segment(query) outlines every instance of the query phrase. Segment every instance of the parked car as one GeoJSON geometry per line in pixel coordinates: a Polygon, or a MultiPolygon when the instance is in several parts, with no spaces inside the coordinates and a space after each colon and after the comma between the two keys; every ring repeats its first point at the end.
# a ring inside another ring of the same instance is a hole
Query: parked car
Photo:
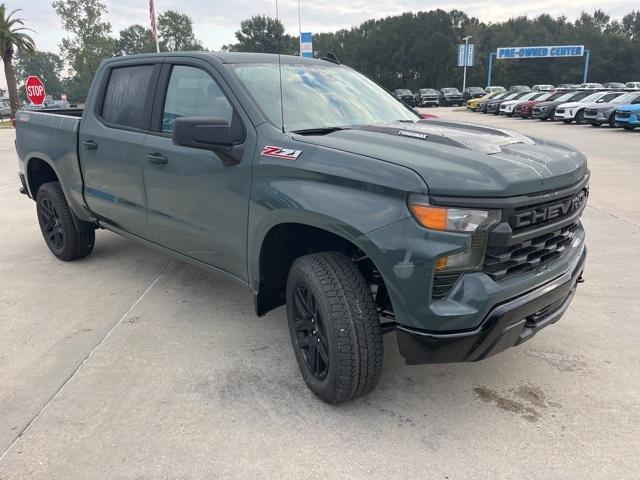
{"type": "Polygon", "coordinates": [[[602,84],[598,83],[583,83],[578,86],[579,91],[580,90],[603,90],[604,88],[602,84]]]}
{"type": "Polygon", "coordinates": [[[419,90],[420,101],[419,105],[425,107],[433,106],[437,107],[439,104],[439,93],[436,89],[428,88],[424,88],[419,90]]]}
{"type": "Polygon", "coordinates": [[[11,109],[10,102],[8,101],[3,100],[1,101],[0,102],[0,119],[2,118],[6,118],[11,116],[11,109]]]}
{"type": "Polygon", "coordinates": [[[462,106],[463,104],[463,98],[461,92],[456,88],[451,87],[441,88],[440,91],[439,104],[442,106],[455,106],[453,105],[462,106]]]}
{"type": "Polygon", "coordinates": [[[499,110],[499,114],[509,116],[507,117],[512,117],[514,113],[515,108],[518,104],[523,103],[527,101],[534,100],[546,94],[544,93],[546,92],[538,90],[527,93],[519,98],[514,99],[510,100],[506,100],[500,103],[499,110]]]}
{"type": "Polygon", "coordinates": [[[416,100],[414,94],[408,89],[395,89],[394,93],[397,99],[412,107],[416,107],[416,100]]]}
{"type": "Polygon", "coordinates": [[[486,93],[481,87],[467,87],[463,92],[463,101],[466,102],[472,99],[477,98],[483,97],[486,93]]]}
{"type": "Polygon", "coordinates": [[[498,115],[501,103],[505,101],[516,100],[521,98],[531,92],[519,91],[521,92],[513,92],[502,98],[492,99],[487,102],[485,109],[485,113],[498,115]]]}
{"type": "Polygon", "coordinates": [[[555,87],[553,85],[547,84],[541,84],[539,85],[534,85],[532,88],[533,91],[551,91],[555,90],[555,87]]]}
{"type": "Polygon", "coordinates": [[[558,97],[552,101],[547,101],[539,103],[532,108],[531,116],[540,120],[554,119],[555,110],[558,105],[571,101],[577,101],[589,95],[590,91],[572,91],[558,97]]]}
{"type": "Polygon", "coordinates": [[[506,91],[505,87],[501,86],[488,86],[486,87],[485,88],[485,92],[488,93],[501,93],[506,92],[506,91]]]}
{"type": "Polygon", "coordinates": [[[505,92],[491,92],[493,93],[488,93],[481,97],[469,100],[466,104],[467,109],[471,110],[472,111],[476,111],[478,107],[479,104],[483,101],[488,100],[497,96],[505,92]]]}
{"type": "MultiPolygon", "coordinates": [[[[250,289],[258,316],[284,305],[295,359],[309,388],[324,402],[341,403],[370,393],[380,380],[383,363],[383,333],[395,333],[401,354],[409,364],[480,360],[524,342],[559,319],[567,309],[581,280],[586,254],[581,216],[587,202],[590,175],[584,155],[569,146],[503,130],[433,120],[424,121],[371,81],[350,68],[324,60],[251,53],[178,52],[117,57],[99,65],[83,113],[20,111],[15,125],[21,191],[36,201],[35,209],[45,244],[56,258],[67,262],[88,256],[94,248],[96,228],[104,228],[194,264],[228,276],[250,289]]],[[[46,267],[54,290],[56,276],[73,275],[76,269],[52,263],[46,267]]],[[[230,360],[242,369],[247,365],[240,357],[230,360]]]]}
{"type": "Polygon", "coordinates": [[[524,85],[514,85],[509,88],[509,93],[524,92],[528,92],[532,91],[531,87],[524,85]]]}
{"type": "Polygon", "coordinates": [[[616,126],[620,126],[627,130],[632,130],[639,126],[640,126],[640,103],[635,105],[626,105],[622,106],[617,110],[615,112],[615,120],[616,126]]]}
{"type": "Polygon", "coordinates": [[[610,91],[623,90],[626,88],[625,84],[620,82],[605,82],[607,83],[603,83],[603,88],[610,91]]]}
{"type": "Polygon", "coordinates": [[[628,90],[640,90],[640,82],[627,82],[625,85],[625,89],[628,90]]]}
{"type": "Polygon", "coordinates": [[[494,100],[507,99],[505,98],[513,94],[506,91],[504,92],[498,93],[498,94],[487,99],[479,101],[478,105],[475,111],[478,112],[483,113],[487,113],[487,107],[488,103],[494,100]]]}
{"type": "Polygon", "coordinates": [[[640,104],[640,91],[636,92],[629,92],[614,99],[607,103],[603,103],[598,105],[592,105],[585,108],[584,115],[585,122],[590,124],[595,127],[599,127],[604,124],[607,124],[611,127],[615,127],[615,112],[620,106],[631,104],[631,105],[640,104]]]}
{"type": "Polygon", "coordinates": [[[533,107],[538,104],[547,101],[552,101],[566,94],[566,92],[562,91],[557,91],[551,92],[544,93],[540,97],[526,101],[522,101],[517,103],[514,109],[514,116],[526,119],[531,117],[533,107]]]}
{"type": "Polygon", "coordinates": [[[603,92],[596,92],[579,100],[561,104],[556,107],[554,115],[557,120],[561,120],[565,123],[570,124],[575,120],[579,125],[585,123],[584,114],[585,108],[602,103],[607,103],[620,96],[625,92],[603,92]]]}

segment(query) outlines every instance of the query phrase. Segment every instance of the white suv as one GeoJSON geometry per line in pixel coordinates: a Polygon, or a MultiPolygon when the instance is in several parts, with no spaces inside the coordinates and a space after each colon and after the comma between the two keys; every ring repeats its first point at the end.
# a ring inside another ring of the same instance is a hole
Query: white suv
{"type": "Polygon", "coordinates": [[[584,116],[584,112],[585,108],[602,103],[606,103],[622,95],[625,92],[619,91],[611,91],[607,92],[597,92],[587,96],[580,100],[575,102],[564,103],[557,106],[555,112],[555,118],[568,124],[573,122],[575,120],[579,124],[585,123],[584,116]]]}

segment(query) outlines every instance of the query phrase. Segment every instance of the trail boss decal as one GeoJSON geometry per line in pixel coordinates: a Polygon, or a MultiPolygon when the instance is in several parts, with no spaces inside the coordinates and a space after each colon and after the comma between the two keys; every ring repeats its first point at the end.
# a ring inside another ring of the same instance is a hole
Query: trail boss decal
{"type": "Polygon", "coordinates": [[[261,156],[271,157],[289,160],[295,160],[299,157],[302,152],[301,150],[288,149],[275,146],[265,146],[261,152],[261,156]]]}

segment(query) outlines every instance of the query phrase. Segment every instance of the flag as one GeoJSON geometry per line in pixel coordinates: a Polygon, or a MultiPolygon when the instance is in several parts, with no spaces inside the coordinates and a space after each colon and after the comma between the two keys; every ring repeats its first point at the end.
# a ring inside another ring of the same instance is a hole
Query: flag
{"type": "Polygon", "coordinates": [[[158,42],[158,37],[156,17],[154,2],[154,0],[149,0],[149,8],[150,22],[152,34],[153,39],[156,45],[156,50],[159,51],[158,42]]]}

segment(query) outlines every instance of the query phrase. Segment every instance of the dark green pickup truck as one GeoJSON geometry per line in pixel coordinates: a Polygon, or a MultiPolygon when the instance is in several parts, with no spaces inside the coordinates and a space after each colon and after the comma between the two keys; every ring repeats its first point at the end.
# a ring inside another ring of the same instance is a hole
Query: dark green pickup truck
{"type": "Polygon", "coordinates": [[[400,352],[409,364],[478,361],[524,341],[565,313],[581,278],[586,253],[580,217],[587,201],[589,174],[584,156],[570,147],[498,129],[421,118],[386,91],[353,70],[332,61],[262,54],[230,53],[176,53],[121,57],[103,62],[96,74],[84,110],[20,112],[17,117],[17,148],[20,159],[22,192],[36,200],[38,220],[48,247],[59,259],[72,260],[87,256],[93,248],[96,228],[104,228],[163,250],[183,260],[224,273],[248,286],[254,295],[257,316],[284,304],[296,358],[305,381],[322,400],[336,404],[369,393],[380,379],[383,359],[382,334],[396,332],[400,352]]]}

